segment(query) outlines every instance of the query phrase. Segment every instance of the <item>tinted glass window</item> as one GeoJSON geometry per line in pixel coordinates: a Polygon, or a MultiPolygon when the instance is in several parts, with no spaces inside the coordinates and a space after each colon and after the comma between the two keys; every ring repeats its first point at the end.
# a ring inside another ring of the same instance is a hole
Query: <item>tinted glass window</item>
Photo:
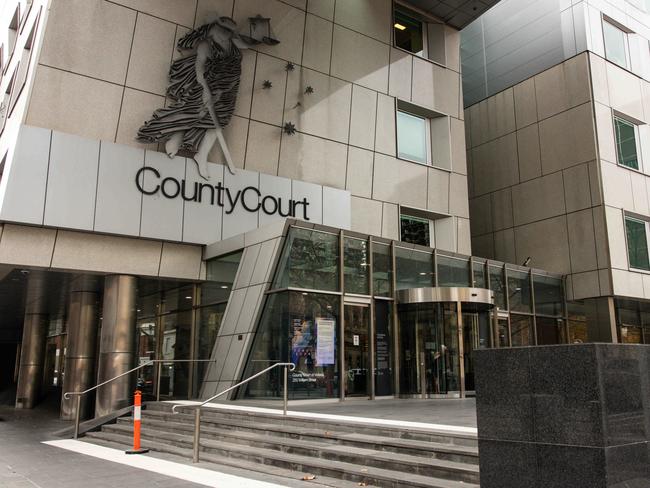
{"type": "Polygon", "coordinates": [[[639,164],[637,152],[636,135],[636,129],[634,124],[615,116],[614,120],[616,140],[618,163],[624,166],[639,170],[639,164]]]}
{"type": "Polygon", "coordinates": [[[650,270],[650,263],[648,255],[648,251],[646,231],[646,223],[635,219],[625,218],[628,250],[629,263],[631,267],[644,270],[650,270]]]}
{"type": "Polygon", "coordinates": [[[274,284],[275,288],[295,287],[299,288],[318,289],[330,291],[339,291],[339,253],[338,236],[331,234],[300,228],[292,228],[287,239],[274,284]]]}
{"type": "Polygon", "coordinates": [[[369,278],[369,259],[367,245],[367,241],[363,240],[348,238],[344,238],[344,260],[345,282],[345,290],[347,293],[362,294],[368,294],[369,278]]]}
{"type": "Polygon", "coordinates": [[[392,261],[390,253],[390,246],[376,243],[373,244],[373,287],[374,295],[379,296],[390,296],[392,276],[392,261]]]}
{"type": "Polygon", "coordinates": [[[469,261],[437,255],[438,286],[458,286],[465,287],[470,285],[469,266],[469,261]]]}
{"type": "Polygon", "coordinates": [[[525,312],[531,312],[531,297],[530,278],[528,273],[512,270],[508,270],[508,294],[510,310],[512,311],[525,312]]]}
{"type": "Polygon", "coordinates": [[[396,272],[397,290],[401,289],[425,287],[430,287],[434,286],[434,278],[432,258],[432,254],[409,249],[405,249],[397,247],[395,250],[396,256],[396,272]]]}
{"type": "Polygon", "coordinates": [[[420,56],[423,56],[423,35],[422,22],[410,15],[401,8],[396,8],[394,14],[394,32],[395,46],[403,49],[420,56]]]}
{"type": "Polygon", "coordinates": [[[549,277],[533,275],[533,281],[535,304],[535,310],[536,314],[553,315],[562,315],[563,296],[561,280],[549,277]]]}
{"type": "Polygon", "coordinates": [[[401,215],[400,218],[401,234],[400,241],[429,247],[431,245],[430,226],[430,220],[405,215],[401,215]]]}

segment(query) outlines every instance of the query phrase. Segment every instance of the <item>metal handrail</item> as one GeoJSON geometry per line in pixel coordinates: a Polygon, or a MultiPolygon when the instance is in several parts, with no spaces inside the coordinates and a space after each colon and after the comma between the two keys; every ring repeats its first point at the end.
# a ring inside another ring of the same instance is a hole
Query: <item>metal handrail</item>
{"type": "MultiPolygon", "coordinates": [[[[288,371],[294,371],[296,364],[289,362],[279,362],[270,366],[250,377],[213,396],[197,405],[191,405],[195,410],[195,419],[193,445],[193,462],[198,464],[199,460],[200,426],[201,408],[208,403],[221,396],[243,385],[273,369],[279,366],[284,366],[283,377],[283,415],[287,416],[288,392],[288,371]]],[[[172,407],[172,413],[177,415],[176,408],[181,407],[188,407],[188,405],[181,405],[177,404],[172,407]]]]}
{"type": "Polygon", "coordinates": [[[156,401],[159,401],[160,397],[160,385],[161,367],[162,363],[191,362],[214,362],[217,360],[205,359],[187,359],[173,360],[159,359],[157,360],[150,360],[136,367],[107,380],[83,391],[73,392],[67,392],[62,395],[66,399],[70,399],[71,396],[76,396],[75,419],[74,439],[78,438],[80,418],[80,407],[81,397],[88,393],[97,389],[122,377],[130,374],[142,368],[158,363],[156,397],[156,401]]]}

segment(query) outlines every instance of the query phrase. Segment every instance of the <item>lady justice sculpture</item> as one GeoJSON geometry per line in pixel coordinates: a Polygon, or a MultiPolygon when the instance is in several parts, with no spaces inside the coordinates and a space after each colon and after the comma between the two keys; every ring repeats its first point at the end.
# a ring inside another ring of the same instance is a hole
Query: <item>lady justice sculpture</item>
{"type": "Polygon", "coordinates": [[[164,142],[167,155],[172,158],[181,150],[190,153],[197,165],[199,174],[208,180],[207,157],[214,143],[218,141],[230,172],[234,174],[235,168],[223,135],[223,130],[229,123],[233,113],[240,82],[242,54],[240,50],[262,43],[272,45],[280,43],[271,36],[270,19],[259,16],[250,18],[250,36],[239,34],[234,20],[228,17],[221,17],[190,32],[178,41],[177,50],[191,54],[172,63],[170,70],[167,94],[173,102],[167,107],[157,109],[152,116],[138,131],[137,140],[147,143],[164,142]]]}

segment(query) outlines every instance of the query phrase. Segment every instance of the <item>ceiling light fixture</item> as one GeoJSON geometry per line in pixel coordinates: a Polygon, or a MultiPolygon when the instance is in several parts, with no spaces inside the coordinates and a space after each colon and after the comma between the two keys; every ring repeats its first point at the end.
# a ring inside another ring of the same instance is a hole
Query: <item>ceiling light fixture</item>
{"type": "Polygon", "coordinates": [[[406,30],[406,26],[403,25],[398,23],[395,23],[394,26],[396,29],[401,30],[401,31],[406,30]]]}

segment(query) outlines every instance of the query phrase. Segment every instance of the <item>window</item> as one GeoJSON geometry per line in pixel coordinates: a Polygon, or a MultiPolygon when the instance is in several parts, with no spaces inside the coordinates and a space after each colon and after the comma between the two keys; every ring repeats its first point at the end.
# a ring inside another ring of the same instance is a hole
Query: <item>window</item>
{"type": "Polygon", "coordinates": [[[394,11],[394,42],[395,46],[410,52],[416,55],[425,57],[425,32],[423,28],[423,22],[418,19],[415,13],[397,4],[394,11]]]}
{"type": "Polygon", "coordinates": [[[430,139],[429,122],[427,118],[398,110],[397,115],[397,135],[398,157],[409,160],[426,164],[430,164],[430,139]]]}
{"type": "Polygon", "coordinates": [[[650,262],[648,254],[647,222],[637,219],[629,217],[625,217],[625,223],[627,239],[629,265],[632,268],[643,270],[650,271],[650,262]]]}
{"type": "Polygon", "coordinates": [[[628,56],[628,33],[603,18],[603,31],[605,47],[605,56],[608,60],[625,68],[629,68],[628,56]]]}
{"type": "Polygon", "coordinates": [[[430,247],[432,243],[432,234],[431,229],[432,223],[429,219],[402,214],[400,216],[400,241],[430,247]]]}
{"type": "Polygon", "coordinates": [[[637,143],[638,139],[637,135],[638,129],[635,124],[615,115],[614,121],[616,144],[618,164],[634,169],[639,170],[640,168],[637,143]]]}

